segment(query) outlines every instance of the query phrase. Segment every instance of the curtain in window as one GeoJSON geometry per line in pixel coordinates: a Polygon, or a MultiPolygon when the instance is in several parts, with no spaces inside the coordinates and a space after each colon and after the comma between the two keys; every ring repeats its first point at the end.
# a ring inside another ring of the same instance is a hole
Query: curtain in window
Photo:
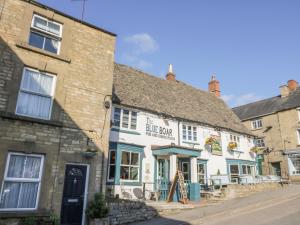
{"type": "Polygon", "coordinates": [[[38,188],[38,183],[22,183],[20,194],[19,203],[18,208],[35,208],[37,194],[38,188]]]}
{"type": "Polygon", "coordinates": [[[15,182],[5,182],[4,184],[1,201],[0,207],[3,208],[17,208],[18,201],[20,189],[20,185],[22,184],[15,182]]]}
{"type": "Polygon", "coordinates": [[[45,30],[47,30],[47,21],[39,17],[34,17],[34,21],[33,25],[38,28],[45,30]]]}
{"type": "Polygon", "coordinates": [[[23,170],[25,161],[25,156],[19,155],[11,155],[10,158],[8,170],[7,175],[7,177],[14,178],[22,178],[23,174],[23,170]]]}
{"type": "Polygon", "coordinates": [[[24,90],[30,91],[32,92],[50,96],[51,94],[52,89],[53,77],[45,74],[41,74],[38,72],[26,69],[23,78],[22,85],[21,89],[24,90]]]}
{"type": "Polygon", "coordinates": [[[49,118],[50,109],[51,105],[51,98],[30,94],[22,92],[20,92],[18,102],[17,113],[45,119],[49,118]]]}
{"type": "Polygon", "coordinates": [[[26,164],[24,170],[24,177],[27,178],[39,178],[39,174],[40,170],[41,162],[40,158],[36,157],[27,157],[26,164]]]}

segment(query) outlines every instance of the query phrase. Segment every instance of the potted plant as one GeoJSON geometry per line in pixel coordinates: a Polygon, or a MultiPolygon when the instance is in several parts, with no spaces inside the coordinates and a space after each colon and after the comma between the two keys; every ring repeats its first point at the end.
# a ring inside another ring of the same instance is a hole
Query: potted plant
{"type": "Polygon", "coordinates": [[[86,211],[86,214],[89,219],[89,224],[92,225],[107,225],[109,224],[109,220],[107,216],[109,211],[104,195],[101,193],[96,193],[94,197],[94,200],[90,202],[88,207],[86,211]]]}

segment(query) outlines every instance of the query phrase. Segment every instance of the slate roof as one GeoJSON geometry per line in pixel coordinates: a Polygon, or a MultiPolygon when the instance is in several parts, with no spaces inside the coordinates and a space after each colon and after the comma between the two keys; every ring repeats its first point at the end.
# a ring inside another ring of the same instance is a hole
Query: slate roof
{"type": "Polygon", "coordinates": [[[170,81],[153,76],[136,69],[120,64],[115,64],[114,73],[113,102],[121,105],[130,107],[168,116],[186,121],[194,122],[229,130],[244,134],[253,135],[241,122],[231,109],[225,104],[223,100],[217,97],[213,94],[206,91],[200,90],[184,83],[179,81],[170,81]]]}
{"type": "Polygon", "coordinates": [[[300,107],[300,87],[298,87],[295,91],[291,92],[289,96],[281,98],[281,96],[278,96],[266,99],[248,104],[233,108],[233,110],[242,121],[247,120],[253,118],[260,117],[265,115],[272,114],[277,112],[294,108],[300,107]]]}

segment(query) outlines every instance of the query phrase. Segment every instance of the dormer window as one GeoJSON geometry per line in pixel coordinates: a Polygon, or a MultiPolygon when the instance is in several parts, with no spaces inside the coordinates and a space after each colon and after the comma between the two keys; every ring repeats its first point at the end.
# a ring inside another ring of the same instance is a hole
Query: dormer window
{"type": "Polygon", "coordinates": [[[127,109],[115,108],[114,107],[113,126],[116,127],[124,129],[136,130],[137,128],[137,112],[132,111],[127,109]]]}
{"type": "Polygon", "coordinates": [[[32,20],[30,33],[29,40],[29,45],[36,47],[55,54],[59,54],[61,41],[62,33],[62,24],[60,24],[38,15],[34,15],[32,20]]]}
{"type": "Polygon", "coordinates": [[[253,130],[258,129],[263,127],[262,123],[262,119],[255,119],[257,120],[253,120],[252,123],[252,129],[255,129],[253,130]]]}

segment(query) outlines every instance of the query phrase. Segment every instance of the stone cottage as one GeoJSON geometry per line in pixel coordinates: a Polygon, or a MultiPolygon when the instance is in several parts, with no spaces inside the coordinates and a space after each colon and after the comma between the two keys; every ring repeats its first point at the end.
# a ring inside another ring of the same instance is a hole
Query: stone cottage
{"type": "Polygon", "coordinates": [[[53,213],[59,216],[62,225],[67,224],[79,225],[85,224],[85,210],[88,200],[92,198],[94,193],[102,191],[105,185],[105,173],[109,134],[111,107],[111,100],[114,60],[115,34],[67,15],[35,1],[27,0],[0,0],[0,31],[0,177],[1,187],[0,198],[0,223],[9,224],[28,216],[42,217],[53,213]]]}

